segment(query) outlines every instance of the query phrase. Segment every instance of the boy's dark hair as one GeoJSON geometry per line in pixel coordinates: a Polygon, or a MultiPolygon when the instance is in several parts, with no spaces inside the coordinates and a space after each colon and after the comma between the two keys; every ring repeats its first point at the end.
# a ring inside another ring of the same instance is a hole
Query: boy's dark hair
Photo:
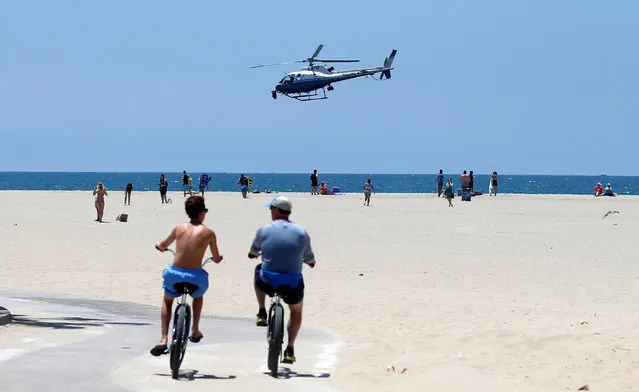
{"type": "Polygon", "coordinates": [[[204,202],[204,198],[196,195],[197,196],[192,196],[187,199],[185,203],[185,210],[190,219],[197,219],[200,213],[201,212],[206,210],[205,204],[204,202]]]}

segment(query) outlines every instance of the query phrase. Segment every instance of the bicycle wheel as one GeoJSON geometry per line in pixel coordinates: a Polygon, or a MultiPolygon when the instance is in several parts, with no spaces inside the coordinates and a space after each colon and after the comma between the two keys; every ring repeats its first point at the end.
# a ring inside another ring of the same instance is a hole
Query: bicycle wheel
{"type": "Polygon", "coordinates": [[[174,327],[172,347],[170,354],[170,364],[172,372],[172,379],[178,379],[180,366],[184,356],[186,345],[185,336],[188,336],[187,323],[187,313],[188,311],[186,305],[179,304],[174,315],[174,327]]]}
{"type": "Polygon", "coordinates": [[[281,352],[281,347],[283,339],[283,331],[284,309],[280,304],[276,304],[273,310],[271,319],[269,323],[270,336],[269,337],[268,362],[268,367],[273,377],[277,377],[279,361],[281,352]]]}

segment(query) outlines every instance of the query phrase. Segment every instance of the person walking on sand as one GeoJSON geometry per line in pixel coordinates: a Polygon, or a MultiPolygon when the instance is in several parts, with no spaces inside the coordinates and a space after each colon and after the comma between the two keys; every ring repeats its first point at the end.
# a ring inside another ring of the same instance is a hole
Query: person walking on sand
{"type": "Polygon", "coordinates": [[[174,285],[178,283],[186,282],[194,285],[198,288],[190,294],[193,299],[193,321],[191,335],[188,340],[196,344],[204,337],[199,328],[199,324],[203,303],[203,297],[209,286],[208,274],[202,267],[201,263],[207,248],[210,247],[214,262],[219,264],[224,258],[219,252],[217,245],[217,239],[214,231],[203,224],[207,211],[203,197],[195,195],[188,198],[185,203],[185,209],[190,221],[173,228],[168,237],[154,247],[163,253],[176,240],[175,257],[172,265],[164,269],[162,274],[164,294],[161,311],[161,336],[160,343],[152,348],[150,352],[154,357],[167,353],[168,333],[171,316],[171,311],[174,298],[179,297],[183,294],[175,290],[174,285]]]}
{"type": "Polygon", "coordinates": [[[317,191],[317,190],[319,183],[317,170],[314,170],[312,174],[310,175],[311,185],[311,195],[315,195],[319,194],[317,191]]]}
{"type": "Polygon", "coordinates": [[[448,178],[446,185],[444,189],[444,195],[447,200],[448,200],[449,206],[449,207],[453,207],[452,199],[454,198],[454,187],[453,183],[452,178],[448,178]]]}
{"type": "Polygon", "coordinates": [[[492,196],[494,194],[495,197],[497,195],[498,187],[498,173],[495,171],[494,170],[491,177],[491,181],[490,186],[491,184],[489,195],[490,196],[492,196]]]}
{"type": "Polygon", "coordinates": [[[249,179],[242,173],[239,178],[236,184],[239,184],[241,187],[241,192],[244,199],[248,198],[247,197],[248,190],[249,184],[249,179]]]}
{"type": "Polygon", "coordinates": [[[167,203],[168,203],[167,198],[168,182],[166,179],[164,174],[161,174],[158,184],[161,197],[162,204],[167,203]]]}
{"type": "Polygon", "coordinates": [[[192,194],[191,186],[189,182],[190,177],[184,169],[182,178],[183,184],[183,189],[184,197],[186,197],[186,193],[188,192],[190,197],[192,194]]]}
{"type": "Polygon", "coordinates": [[[133,184],[132,183],[128,183],[125,188],[125,194],[124,201],[124,205],[130,205],[130,199],[133,188],[133,184]]]}
{"type": "Polygon", "coordinates": [[[375,193],[375,190],[370,178],[368,178],[366,183],[365,183],[363,188],[364,192],[364,197],[365,197],[364,201],[364,205],[368,206],[370,205],[371,193],[375,193]]]}
{"type": "Polygon", "coordinates": [[[442,168],[441,170],[440,168],[439,173],[437,176],[437,189],[438,197],[440,197],[443,191],[444,180],[444,176],[442,168]]]}
{"type": "Polygon", "coordinates": [[[97,218],[95,221],[102,223],[102,219],[103,217],[105,200],[104,197],[108,195],[107,191],[102,182],[97,182],[96,188],[93,190],[94,202],[97,213],[97,218]]]}
{"type": "Polygon", "coordinates": [[[211,179],[209,175],[205,173],[201,173],[198,179],[199,189],[199,190],[203,198],[206,190],[208,190],[208,184],[210,180],[211,179]]]}

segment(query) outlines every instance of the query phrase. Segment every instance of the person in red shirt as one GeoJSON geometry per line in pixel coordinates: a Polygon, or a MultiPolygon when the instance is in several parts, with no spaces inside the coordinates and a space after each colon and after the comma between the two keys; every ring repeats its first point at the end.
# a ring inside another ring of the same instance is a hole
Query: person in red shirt
{"type": "Polygon", "coordinates": [[[603,193],[603,187],[601,183],[598,183],[594,188],[594,195],[597,196],[601,196],[603,193]]]}

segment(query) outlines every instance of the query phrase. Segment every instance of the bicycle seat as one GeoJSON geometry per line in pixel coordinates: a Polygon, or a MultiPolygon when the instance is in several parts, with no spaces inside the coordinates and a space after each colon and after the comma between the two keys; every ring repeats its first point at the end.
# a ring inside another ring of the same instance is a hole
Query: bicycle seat
{"type": "Polygon", "coordinates": [[[190,294],[194,293],[199,287],[199,286],[186,282],[178,282],[180,283],[175,283],[173,286],[176,291],[180,293],[184,293],[187,292],[190,294]]]}
{"type": "Polygon", "coordinates": [[[291,285],[285,284],[284,285],[280,285],[274,288],[273,293],[273,294],[277,294],[283,297],[290,293],[292,290],[293,289],[291,285]]]}

